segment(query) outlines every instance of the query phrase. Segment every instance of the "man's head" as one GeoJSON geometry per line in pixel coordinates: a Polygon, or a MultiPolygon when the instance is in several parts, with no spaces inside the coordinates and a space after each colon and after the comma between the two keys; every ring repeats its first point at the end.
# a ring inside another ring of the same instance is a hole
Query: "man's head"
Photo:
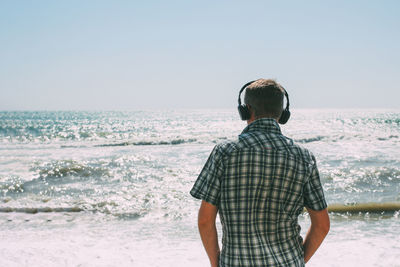
{"type": "Polygon", "coordinates": [[[265,117],[269,118],[273,118],[279,120],[283,110],[284,90],[282,86],[275,81],[270,79],[260,79],[250,84],[246,89],[244,99],[245,104],[248,105],[253,118],[256,119],[265,117]]]}

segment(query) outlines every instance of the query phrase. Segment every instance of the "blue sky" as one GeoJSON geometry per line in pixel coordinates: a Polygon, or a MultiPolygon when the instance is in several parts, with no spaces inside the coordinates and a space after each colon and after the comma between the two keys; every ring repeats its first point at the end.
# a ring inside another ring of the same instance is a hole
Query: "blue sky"
{"type": "Polygon", "coordinates": [[[238,91],[245,82],[262,77],[276,79],[287,89],[293,108],[400,108],[400,1],[112,1],[10,1],[0,1],[0,110],[99,110],[165,108],[236,108],[238,91]]]}

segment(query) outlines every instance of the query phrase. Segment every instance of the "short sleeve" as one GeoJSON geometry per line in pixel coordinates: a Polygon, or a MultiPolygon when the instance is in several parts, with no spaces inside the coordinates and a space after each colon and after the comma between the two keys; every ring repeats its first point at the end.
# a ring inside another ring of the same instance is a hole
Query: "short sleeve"
{"type": "Polygon", "coordinates": [[[313,157],[312,155],[313,163],[310,179],[305,183],[303,190],[304,196],[304,205],[308,208],[318,211],[327,208],[327,204],[325,199],[323,190],[318,170],[316,164],[314,155],[313,157]]]}
{"type": "Polygon", "coordinates": [[[219,145],[215,146],[203,168],[190,192],[190,193],[194,198],[201,199],[207,202],[216,206],[219,206],[220,196],[220,188],[221,180],[223,173],[223,167],[222,154],[219,145]]]}

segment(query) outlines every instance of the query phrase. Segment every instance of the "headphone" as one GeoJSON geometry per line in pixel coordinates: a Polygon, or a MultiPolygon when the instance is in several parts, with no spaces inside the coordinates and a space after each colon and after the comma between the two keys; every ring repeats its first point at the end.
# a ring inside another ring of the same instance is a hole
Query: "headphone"
{"type": "MultiPolygon", "coordinates": [[[[251,116],[249,108],[245,104],[241,104],[241,93],[251,84],[258,80],[254,80],[245,84],[241,89],[239,93],[238,102],[238,110],[240,117],[242,120],[246,120],[250,119],[251,116]]],[[[285,124],[289,119],[290,118],[289,103],[289,97],[287,91],[281,86],[283,90],[287,101],[286,106],[286,107],[282,112],[278,122],[281,124],[285,124]]]]}

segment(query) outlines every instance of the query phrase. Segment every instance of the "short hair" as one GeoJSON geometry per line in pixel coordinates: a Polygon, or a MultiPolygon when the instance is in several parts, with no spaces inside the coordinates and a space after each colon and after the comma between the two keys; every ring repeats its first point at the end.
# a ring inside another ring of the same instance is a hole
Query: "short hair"
{"type": "Polygon", "coordinates": [[[282,113],[283,109],[284,94],[285,90],[281,85],[274,80],[270,79],[259,79],[254,82],[247,87],[245,93],[244,100],[245,104],[249,105],[252,109],[256,118],[267,117],[279,119],[282,113]]]}

